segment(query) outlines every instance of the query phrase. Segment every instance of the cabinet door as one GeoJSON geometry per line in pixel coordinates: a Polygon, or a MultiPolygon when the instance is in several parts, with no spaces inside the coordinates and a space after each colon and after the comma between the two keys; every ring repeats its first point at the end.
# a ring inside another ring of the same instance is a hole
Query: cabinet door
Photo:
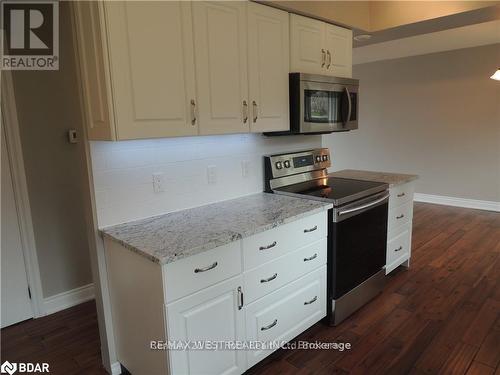
{"type": "MultiPolygon", "coordinates": [[[[208,288],[184,298],[167,306],[167,324],[168,330],[167,334],[169,341],[178,340],[185,342],[189,340],[197,341],[213,341],[228,342],[241,341],[245,340],[244,327],[244,310],[238,310],[238,287],[242,286],[242,275],[208,288]]],[[[169,352],[170,358],[170,368],[172,374],[190,374],[194,375],[203,374],[209,375],[224,374],[242,374],[246,369],[245,354],[243,350],[229,350],[223,349],[215,350],[209,348],[208,350],[173,350],[169,352]]]]}
{"type": "Polygon", "coordinates": [[[246,9],[246,2],[239,1],[215,2],[198,1],[193,3],[193,18],[195,49],[196,83],[199,100],[198,107],[200,134],[217,134],[249,132],[249,122],[244,120],[248,112],[247,42],[246,9]],[[247,107],[242,103],[246,101],[247,107]]]}
{"type": "Polygon", "coordinates": [[[352,78],[352,31],[347,29],[328,24],[325,24],[326,28],[325,39],[325,47],[327,51],[327,61],[326,66],[328,75],[352,78]]]}
{"type": "Polygon", "coordinates": [[[150,1],[152,2],[127,1],[125,2],[105,2],[114,107],[114,113],[116,117],[118,139],[125,139],[193,135],[198,133],[196,121],[192,123],[191,100],[195,100],[193,48],[192,41],[191,9],[188,3],[150,1]]]}
{"type": "Polygon", "coordinates": [[[325,31],[325,23],[309,18],[293,14],[290,15],[291,59],[291,72],[296,72],[316,74],[325,74],[326,54],[324,45],[325,31]]]}
{"type": "Polygon", "coordinates": [[[250,128],[252,132],[281,131],[289,129],[288,114],[288,78],[290,57],[289,52],[289,13],[266,6],[254,3],[248,3],[248,57],[250,113],[250,128]]]}
{"type": "Polygon", "coordinates": [[[75,19],[75,23],[78,47],[80,75],[84,103],[85,121],[89,140],[115,140],[115,127],[110,108],[111,100],[111,94],[109,82],[109,72],[106,68],[108,64],[106,49],[106,39],[101,32],[105,31],[103,16],[103,3],[88,1],[73,2],[75,19]]]}

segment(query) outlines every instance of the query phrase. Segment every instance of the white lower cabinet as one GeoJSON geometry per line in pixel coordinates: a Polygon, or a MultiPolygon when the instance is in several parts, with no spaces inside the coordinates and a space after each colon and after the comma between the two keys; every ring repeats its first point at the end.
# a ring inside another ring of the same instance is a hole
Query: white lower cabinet
{"type": "Polygon", "coordinates": [[[164,265],[160,265],[129,250],[113,240],[105,239],[105,248],[114,333],[118,360],[130,371],[137,374],[206,375],[241,374],[278,348],[279,345],[263,348],[254,345],[287,342],[326,316],[327,211],[299,219],[288,224],[164,265]],[[150,349],[150,340],[166,341],[166,351],[150,349]],[[243,345],[255,341],[251,350],[243,345]],[[270,241],[277,244],[272,246],[263,246],[270,241]]]}
{"type": "MultiPolygon", "coordinates": [[[[167,306],[167,337],[170,342],[185,344],[189,342],[193,345],[213,345],[217,342],[242,342],[245,338],[245,332],[244,311],[239,308],[238,287],[242,286],[242,277],[239,276],[208,288],[184,298],[167,306]]],[[[227,350],[223,348],[215,350],[209,347],[203,351],[198,348],[187,350],[170,350],[170,368],[171,374],[240,374],[245,371],[245,353],[241,350],[227,350]]]]}
{"type": "Polygon", "coordinates": [[[408,267],[411,254],[412,218],[413,214],[413,202],[414,182],[407,183],[394,186],[389,189],[390,195],[389,201],[387,251],[386,254],[386,274],[390,273],[399,266],[405,263],[408,267]]]}
{"type": "Polygon", "coordinates": [[[280,343],[287,342],[326,316],[326,265],[322,267],[245,307],[246,315],[246,328],[247,340],[277,344],[268,349],[264,348],[257,350],[247,350],[248,367],[252,366],[279,348],[280,343]]]}

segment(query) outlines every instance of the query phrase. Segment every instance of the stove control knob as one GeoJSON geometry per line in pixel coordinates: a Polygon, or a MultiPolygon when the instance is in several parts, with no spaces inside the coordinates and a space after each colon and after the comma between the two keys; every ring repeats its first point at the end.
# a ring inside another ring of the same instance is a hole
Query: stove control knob
{"type": "Polygon", "coordinates": [[[282,163],[281,161],[277,161],[275,164],[276,169],[282,169],[283,167],[282,163]]]}
{"type": "Polygon", "coordinates": [[[316,155],[315,160],[317,163],[321,162],[321,155],[316,155]]]}
{"type": "Polygon", "coordinates": [[[328,155],[322,155],[322,161],[327,161],[328,159],[328,155]]]}
{"type": "Polygon", "coordinates": [[[285,168],[289,168],[290,166],[290,162],[291,161],[288,160],[284,161],[284,166],[285,168]]]}

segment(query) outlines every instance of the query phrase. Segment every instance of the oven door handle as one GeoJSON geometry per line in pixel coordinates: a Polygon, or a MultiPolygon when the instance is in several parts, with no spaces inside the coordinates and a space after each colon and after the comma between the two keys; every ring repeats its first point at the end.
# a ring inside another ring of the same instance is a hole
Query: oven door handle
{"type": "Polygon", "coordinates": [[[341,211],[338,212],[339,217],[340,216],[365,209],[376,205],[382,202],[388,198],[389,198],[389,194],[388,194],[381,198],[366,204],[356,207],[348,209],[341,211]]]}

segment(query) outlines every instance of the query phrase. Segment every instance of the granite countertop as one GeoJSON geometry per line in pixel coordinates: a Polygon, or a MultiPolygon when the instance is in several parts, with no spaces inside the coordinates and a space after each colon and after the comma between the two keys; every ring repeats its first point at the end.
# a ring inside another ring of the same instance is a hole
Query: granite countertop
{"type": "Polygon", "coordinates": [[[101,233],[106,237],[115,241],[129,249],[157,263],[164,264],[170,263],[267,230],[328,209],[333,206],[329,203],[274,194],[260,193],[235,199],[184,210],[108,227],[101,229],[101,233]]]}
{"type": "Polygon", "coordinates": [[[389,184],[390,187],[412,181],[417,179],[419,175],[405,174],[393,173],[372,171],[356,170],[346,169],[340,171],[334,172],[329,174],[330,176],[342,178],[362,180],[380,182],[389,184]]]}

